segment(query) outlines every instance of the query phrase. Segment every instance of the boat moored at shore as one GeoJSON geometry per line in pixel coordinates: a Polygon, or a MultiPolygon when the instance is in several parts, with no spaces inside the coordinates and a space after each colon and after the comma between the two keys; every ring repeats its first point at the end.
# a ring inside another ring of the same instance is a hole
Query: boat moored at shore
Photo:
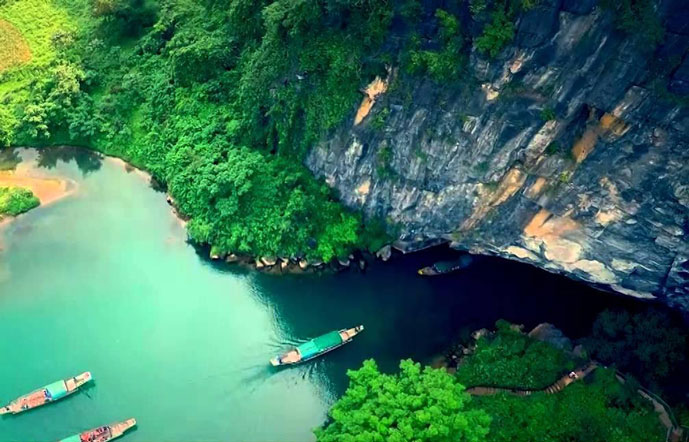
{"type": "Polygon", "coordinates": [[[450,261],[440,261],[418,270],[418,274],[422,276],[434,276],[446,274],[468,267],[474,261],[471,255],[466,254],[459,257],[458,259],[450,261]]]}
{"type": "Polygon", "coordinates": [[[17,414],[27,410],[42,406],[48,403],[56,401],[74,393],[82,386],[92,380],[91,372],[85,372],[76,376],[58,381],[52,383],[16,399],[0,409],[0,415],[9,414],[17,414]]]}
{"type": "Polygon", "coordinates": [[[285,353],[270,360],[271,365],[275,366],[290,365],[308,361],[335,349],[349,342],[365,328],[361,325],[356,327],[334,331],[328,333],[311,340],[285,353]]]}
{"type": "Polygon", "coordinates": [[[134,418],[131,418],[126,420],[95,428],[60,440],[59,442],[107,442],[120,437],[128,430],[138,424],[134,418]]]}

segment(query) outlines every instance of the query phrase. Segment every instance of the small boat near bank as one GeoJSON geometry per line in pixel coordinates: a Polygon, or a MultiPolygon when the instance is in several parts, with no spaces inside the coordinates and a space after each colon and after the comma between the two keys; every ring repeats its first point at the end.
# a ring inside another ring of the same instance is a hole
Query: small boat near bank
{"type": "Polygon", "coordinates": [[[60,440],[59,442],[107,442],[113,440],[122,436],[126,431],[135,426],[137,422],[134,418],[131,418],[126,420],[95,428],[60,440]]]}
{"type": "Polygon", "coordinates": [[[446,274],[468,267],[474,261],[471,255],[466,254],[455,260],[447,261],[440,261],[418,270],[417,274],[424,276],[434,276],[446,274]]]}
{"type": "Polygon", "coordinates": [[[17,414],[27,410],[39,407],[48,403],[56,401],[74,393],[82,386],[92,380],[91,372],[85,372],[76,376],[58,381],[52,383],[16,399],[0,409],[0,415],[9,414],[17,414]]]}
{"type": "Polygon", "coordinates": [[[330,332],[311,340],[292,349],[285,353],[270,360],[271,365],[275,366],[290,365],[308,361],[322,355],[350,342],[358,334],[364,330],[364,326],[361,325],[356,327],[330,332]]]}

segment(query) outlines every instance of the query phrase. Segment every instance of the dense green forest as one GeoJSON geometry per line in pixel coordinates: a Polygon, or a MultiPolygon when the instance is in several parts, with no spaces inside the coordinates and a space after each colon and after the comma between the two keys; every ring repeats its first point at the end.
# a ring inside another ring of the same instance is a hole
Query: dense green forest
{"type": "MultiPolygon", "coordinates": [[[[429,76],[436,81],[448,82],[465,80],[465,65],[472,42],[483,56],[493,56],[512,40],[517,14],[538,5],[538,0],[454,0],[439,2],[371,0],[1,0],[0,5],[0,41],[4,41],[0,79],[0,145],[29,145],[68,144],[85,146],[123,158],[147,170],[168,189],[181,213],[189,218],[188,231],[194,242],[212,245],[215,254],[230,252],[258,255],[294,255],[326,260],[347,255],[354,248],[377,249],[386,239],[382,220],[362,220],[358,214],[346,211],[326,184],[316,181],[302,163],[305,153],[329,131],[351,118],[361,99],[359,89],[386,70],[386,66],[400,66],[406,76],[429,76]]],[[[626,28],[641,20],[635,11],[648,0],[628,0],[617,5],[626,28]]]]}

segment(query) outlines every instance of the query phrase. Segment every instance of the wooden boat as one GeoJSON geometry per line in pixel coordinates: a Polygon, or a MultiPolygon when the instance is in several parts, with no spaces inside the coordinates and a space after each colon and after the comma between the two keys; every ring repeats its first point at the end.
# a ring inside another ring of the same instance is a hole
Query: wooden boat
{"type": "Polygon", "coordinates": [[[471,255],[462,255],[462,256],[456,260],[450,261],[439,261],[430,266],[418,270],[418,274],[424,276],[433,276],[445,274],[453,272],[468,267],[473,261],[471,255]]]}
{"type": "Polygon", "coordinates": [[[92,380],[91,372],[85,372],[80,375],[55,382],[18,398],[0,409],[0,415],[12,413],[15,414],[53,402],[75,393],[83,385],[92,380]]]}
{"type": "Polygon", "coordinates": [[[309,341],[285,353],[270,360],[270,363],[274,366],[290,365],[308,361],[333,350],[349,342],[358,334],[364,330],[364,326],[362,325],[353,328],[330,332],[309,341]]]}
{"type": "Polygon", "coordinates": [[[118,422],[112,424],[99,427],[77,434],[61,440],[58,442],[107,442],[120,437],[128,430],[136,425],[136,421],[133,417],[124,421],[118,422]]]}

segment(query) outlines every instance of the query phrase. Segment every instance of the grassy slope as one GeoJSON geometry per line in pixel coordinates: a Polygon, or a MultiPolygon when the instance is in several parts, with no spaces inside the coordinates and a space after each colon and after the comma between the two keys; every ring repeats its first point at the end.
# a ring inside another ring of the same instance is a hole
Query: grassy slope
{"type": "Polygon", "coordinates": [[[31,59],[31,51],[26,41],[19,30],[13,25],[5,20],[0,19],[0,72],[10,67],[23,64],[27,62],[31,59]]]}
{"type": "Polygon", "coordinates": [[[9,95],[11,101],[17,103],[25,99],[28,92],[25,87],[34,77],[41,74],[55,57],[55,52],[50,41],[58,31],[69,31],[74,29],[70,22],[67,12],[49,0],[12,0],[0,8],[0,18],[12,24],[22,35],[28,44],[31,51],[31,61],[27,64],[12,68],[0,75],[0,101],[9,95]]]}

